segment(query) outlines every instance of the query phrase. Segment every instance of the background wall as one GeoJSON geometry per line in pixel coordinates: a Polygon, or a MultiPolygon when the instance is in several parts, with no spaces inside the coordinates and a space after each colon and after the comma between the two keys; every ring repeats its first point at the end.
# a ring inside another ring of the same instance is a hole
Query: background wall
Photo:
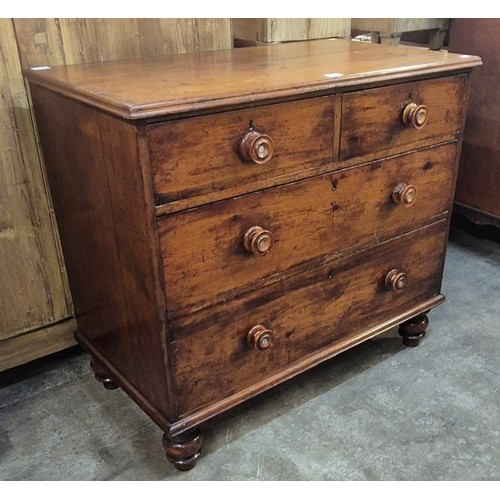
{"type": "Polygon", "coordinates": [[[74,344],[73,335],[75,325],[56,225],[44,176],[44,170],[29,102],[29,97],[21,71],[28,67],[61,65],[230,48],[232,44],[230,19],[0,19],[0,371],[56,351],[74,344]]]}

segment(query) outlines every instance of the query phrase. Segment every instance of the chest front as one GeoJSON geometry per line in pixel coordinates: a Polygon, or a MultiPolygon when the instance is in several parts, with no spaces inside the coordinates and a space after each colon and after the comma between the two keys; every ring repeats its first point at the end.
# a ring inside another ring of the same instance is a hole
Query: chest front
{"type": "Polygon", "coordinates": [[[471,67],[480,61],[413,49],[371,47],[360,49],[357,43],[325,41],[245,49],[221,54],[136,62],[132,65],[101,65],[40,75],[28,74],[78,322],[77,340],[91,355],[95,374],[108,388],[121,386],[165,432],[163,442],[169,458],[182,471],[195,465],[201,445],[197,425],[225,410],[333,356],[398,324],[405,345],[418,345],[426,330],[428,311],[442,302],[441,281],[471,67]],[[94,89],[107,71],[115,78],[122,71],[124,79],[97,95],[81,89],[94,89]],[[199,81],[190,81],[201,58],[206,68],[199,81]],[[171,94],[169,99],[158,99],[161,91],[171,94]],[[125,83],[125,74],[132,74],[129,89],[125,83]],[[78,90],[67,89],[81,78],[78,90]],[[267,65],[256,64],[266,54],[267,65]]]}

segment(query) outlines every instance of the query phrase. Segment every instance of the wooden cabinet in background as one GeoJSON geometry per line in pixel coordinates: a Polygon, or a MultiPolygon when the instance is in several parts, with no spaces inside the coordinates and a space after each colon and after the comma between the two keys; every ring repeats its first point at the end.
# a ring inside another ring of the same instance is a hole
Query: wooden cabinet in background
{"type": "Polygon", "coordinates": [[[39,156],[36,137],[22,73],[14,25],[10,19],[0,19],[0,104],[1,108],[0,119],[0,371],[48,354],[74,344],[72,333],[75,327],[62,259],[59,249],[57,231],[46,189],[44,175],[39,156]]]}
{"type": "Polygon", "coordinates": [[[262,45],[285,42],[309,40],[329,38],[350,38],[351,28],[351,18],[244,18],[232,18],[232,27],[235,46],[252,45],[262,45]]]}
{"type": "Polygon", "coordinates": [[[398,45],[400,41],[402,34],[417,31],[428,31],[429,35],[428,44],[431,49],[436,50],[442,47],[448,28],[449,20],[437,18],[352,18],[351,25],[353,31],[370,32],[373,43],[379,43],[387,45],[398,45]]]}
{"type": "Polygon", "coordinates": [[[500,49],[500,19],[453,19],[451,23],[449,51],[480,55],[484,65],[471,77],[470,103],[467,114],[455,199],[455,212],[463,214],[473,222],[480,224],[490,224],[500,229],[500,49]]]}
{"type": "MultiPolygon", "coordinates": [[[[0,19],[0,175],[0,371],[25,363],[75,344],[73,334],[76,328],[63,260],[59,247],[59,237],[52,211],[50,196],[46,187],[44,169],[38,149],[30,104],[21,69],[38,67],[133,58],[187,52],[231,48],[230,19],[24,19],[0,19]]],[[[65,130],[59,127],[56,133],[62,136],[65,130]]]]}

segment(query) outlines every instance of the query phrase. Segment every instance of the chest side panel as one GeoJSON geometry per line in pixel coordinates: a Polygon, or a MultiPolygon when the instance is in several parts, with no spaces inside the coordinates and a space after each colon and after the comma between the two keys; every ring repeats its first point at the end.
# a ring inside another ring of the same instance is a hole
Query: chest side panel
{"type": "Polygon", "coordinates": [[[142,399],[165,415],[172,415],[168,394],[161,309],[156,292],[159,285],[155,261],[155,246],[152,238],[154,220],[139,162],[138,147],[135,127],[33,85],[31,90],[47,172],[63,249],[79,330],[78,341],[102,362],[122,386],[142,395],[142,399]]]}

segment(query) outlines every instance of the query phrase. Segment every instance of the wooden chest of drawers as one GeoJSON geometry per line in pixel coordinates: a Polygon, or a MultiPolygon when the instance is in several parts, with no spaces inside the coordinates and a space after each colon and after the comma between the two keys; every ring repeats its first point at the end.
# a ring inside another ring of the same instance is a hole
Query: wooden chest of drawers
{"type": "Polygon", "coordinates": [[[426,312],[443,301],[440,288],[470,71],[480,58],[424,50],[327,40],[160,58],[27,71],[78,322],[77,340],[91,355],[95,375],[107,388],[122,387],[165,432],[163,442],[169,459],[182,471],[193,467],[202,442],[197,427],[203,421],[397,324],[406,345],[418,345],[427,325],[426,312]]]}

